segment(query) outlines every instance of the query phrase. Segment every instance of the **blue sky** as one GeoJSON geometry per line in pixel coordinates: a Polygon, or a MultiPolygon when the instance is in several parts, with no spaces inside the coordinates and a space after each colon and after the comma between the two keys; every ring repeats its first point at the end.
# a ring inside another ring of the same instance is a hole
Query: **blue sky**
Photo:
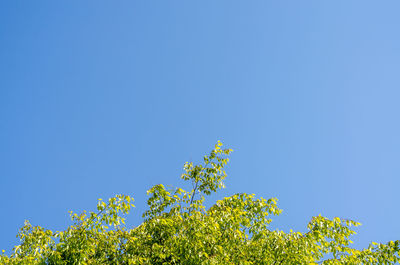
{"type": "Polygon", "coordinates": [[[1,1],[0,9],[0,199],[2,203],[0,225],[0,248],[8,251],[18,242],[15,236],[26,218],[33,224],[56,230],[64,229],[69,223],[68,211],[94,210],[98,198],[107,198],[120,193],[134,195],[136,206],[129,219],[131,225],[139,225],[145,206],[146,190],[159,183],[186,187],[179,179],[184,162],[200,160],[218,140],[234,150],[228,170],[227,188],[210,201],[239,192],[248,192],[264,197],[277,197],[284,214],[275,219],[274,228],[304,230],[312,215],[339,216],[360,221],[363,225],[354,239],[357,247],[366,247],[370,241],[384,242],[400,238],[399,216],[400,128],[400,33],[399,1],[338,0],[332,1],[236,1],[232,0],[178,1],[48,1],[1,1]]]}

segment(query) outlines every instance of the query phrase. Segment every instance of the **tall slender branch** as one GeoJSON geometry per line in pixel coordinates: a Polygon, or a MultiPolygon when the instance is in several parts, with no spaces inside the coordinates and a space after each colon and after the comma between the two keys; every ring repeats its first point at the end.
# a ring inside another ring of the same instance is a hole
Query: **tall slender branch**
{"type": "Polygon", "coordinates": [[[192,204],[194,199],[195,195],[198,185],[199,180],[197,180],[195,184],[195,186],[192,193],[191,197],[190,206],[192,204]]]}

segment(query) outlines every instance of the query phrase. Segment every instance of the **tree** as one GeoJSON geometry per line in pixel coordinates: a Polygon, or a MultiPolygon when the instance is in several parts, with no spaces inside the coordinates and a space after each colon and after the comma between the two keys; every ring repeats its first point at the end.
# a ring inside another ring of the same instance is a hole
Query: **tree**
{"type": "Polygon", "coordinates": [[[161,185],[155,185],[149,190],[148,209],[143,215],[144,220],[142,224],[130,229],[126,228],[124,216],[133,206],[133,197],[118,195],[105,202],[100,199],[97,205],[97,212],[70,213],[73,224],[63,231],[54,232],[26,222],[18,234],[22,243],[14,248],[10,257],[3,253],[0,257],[0,264],[163,264],[264,264],[273,265],[296,264],[389,264],[400,263],[400,241],[391,241],[386,244],[372,243],[367,249],[357,250],[350,246],[352,242],[349,237],[356,233],[351,229],[360,223],[336,217],[331,220],[321,216],[312,217],[306,233],[294,232],[286,233],[282,231],[269,229],[272,215],[278,215],[282,212],[277,206],[277,199],[256,198],[254,194],[241,193],[219,200],[207,210],[204,204],[206,197],[224,187],[223,181],[227,175],[224,169],[232,149],[221,149],[222,145],[219,141],[210,154],[204,157],[204,164],[185,163],[182,179],[192,184],[192,188],[189,192],[180,188],[168,189],[161,185]]]}

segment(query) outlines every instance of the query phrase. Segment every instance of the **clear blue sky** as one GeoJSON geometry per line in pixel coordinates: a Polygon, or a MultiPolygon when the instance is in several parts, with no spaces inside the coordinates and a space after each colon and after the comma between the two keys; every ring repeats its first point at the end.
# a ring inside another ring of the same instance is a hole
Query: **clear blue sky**
{"type": "Polygon", "coordinates": [[[363,223],[354,240],[360,248],[372,241],[383,242],[400,239],[399,212],[400,162],[400,1],[341,0],[329,1],[235,1],[231,0],[179,1],[97,1],[9,1],[0,2],[0,249],[10,250],[18,242],[15,236],[26,218],[33,224],[56,230],[63,229],[69,222],[68,211],[94,210],[98,198],[107,198],[120,193],[134,195],[136,207],[131,214],[130,224],[137,225],[145,208],[146,190],[152,185],[160,183],[181,186],[180,176],[185,160],[197,161],[213,147],[217,140],[234,149],[222,197],[238,192],[248,192],[264,197],[277,197],[284,214],[274,220],[277,228],[305,231],[306,224],[313,215],[338,216],[354,219],[363,223]]]}

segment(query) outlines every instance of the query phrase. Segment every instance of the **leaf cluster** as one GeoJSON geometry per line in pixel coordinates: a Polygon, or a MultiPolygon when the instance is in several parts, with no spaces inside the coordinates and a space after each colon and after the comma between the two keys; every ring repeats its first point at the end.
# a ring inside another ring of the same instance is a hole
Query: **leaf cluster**
{"type": "Polygon", "coordinates": [[[205,265],[220,264],[267,265],[306,264],[391,264],[400,263],[400,241],[391,241],[386,244],[371,243],[368,248],[360,250],[351,247],[350,237],[355,234],[354,228],[360,224],[351,220],[336,217],[331,219],[320,216],[313,217],[308,225],[305,233],[291,231],[287,233],[269,228],[273,215],[279,215],[282,211],[277,207],[277,198],[256,198],[254,194],[241,193],[216,201],[214,205],[207,209],[204,205],[206,197],[224,187],[225,172],[224,167],[228,162],[231,149],[222,149],[222,144],[218,142],[210,154],[205,156],[202,164],[186,163],[181,178],[192,185],[192,189],[187,191],[181,188],[166,188],[162,184],[153,186],[148,192],[148,210],[143,213],[143,223],[136,227],[127,228],[124,216],[134,207],[132,196],[118,195],[106,201],[99,199],[96,212],[70,213],[73,224],[63,231],[54,232],[38,226],[32,226],[27,220],[18,235],[22,244],[15,246],[11,255],[0,254],[0,264],[46,264],[51,265],[88,264],[149,264],[153,265],[170,264],[205,265]]]}

